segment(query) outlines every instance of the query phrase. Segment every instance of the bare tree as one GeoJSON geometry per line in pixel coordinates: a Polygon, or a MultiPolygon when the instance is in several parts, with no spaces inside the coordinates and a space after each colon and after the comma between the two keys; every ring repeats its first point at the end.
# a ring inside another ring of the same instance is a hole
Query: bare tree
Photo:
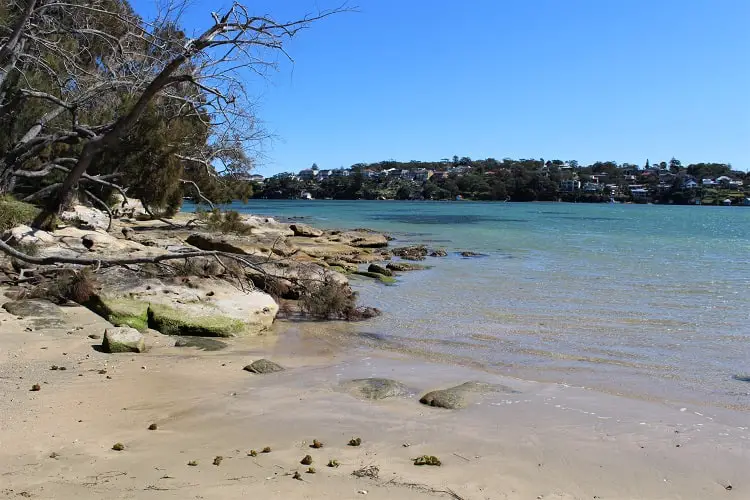
{"type": "Polygon", "coordinates": [[[219,160],[241,156],[240,150],[261,137],[252,108],[246,77],[253,73],[262,75],[275,68],[279,56],[288,57],[283,44],[313,22],[346,9],[334,8],[287,22],[251,14],[245,6],[236,2],[223,14],[212,13],[209,27],[194,37],[185,36],[174,21],[184,6],[170,4],[154,22],[144,22],[125,4],[114,0],[14,0],[16,15],[0,35],[0,118],[31,109],[37,111],[16,140],[0,159],[0,193],[11,190],[17,178],[44,176],[57,171],[65,174],[34,226],[51,228],[59,211],[69,204],[80,183],[113,183],[99,176],[86,174],[98,157],[114,149],[154,103],[170,103],[163,107],[175,116],[191,117],[203,123],[207,131],[205,144],[179,144],[178,157],[192,167],[213,172],[213,165],[219,160]]]}

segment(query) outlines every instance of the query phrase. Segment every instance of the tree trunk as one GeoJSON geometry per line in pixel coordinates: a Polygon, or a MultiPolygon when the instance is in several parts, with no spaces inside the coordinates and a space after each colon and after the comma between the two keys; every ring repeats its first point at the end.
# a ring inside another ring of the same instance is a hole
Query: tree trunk
{"type": "Polygon", "coordinates": [[[78,187],[78,183],[81,177],[86,171],[90,165],[94,157],[103,146],[102,138],[92,140],[83,149],[76,165],[68,174],[65,179],[56,196],[52,198],[46,206],[32,223],[32,227],[48,231],[54,230],[57,224],[57,216],[70,205],[74,198],[78,187]]]}

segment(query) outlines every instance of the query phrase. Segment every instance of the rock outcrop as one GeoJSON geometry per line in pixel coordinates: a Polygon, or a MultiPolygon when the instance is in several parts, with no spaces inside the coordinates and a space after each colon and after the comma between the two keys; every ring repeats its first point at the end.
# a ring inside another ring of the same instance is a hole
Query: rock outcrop
{"type": "Polygon", "coordinates": [[[405,262],[389,262],[386,267],[389,270],[397,272],[403,272],[428,269],[430,267],[426,266],[417,264],[413,264],[405,262]]]}
{"type": "Polygon", "coordinates": [[[289,226],[293,232],[294,236],[303,237],[319,237],[323,235],[323,231],[313,227],[305,224],[296,223],[289,226]]]}
{"type": "Polygon", "coordinates": [[[148,327],[168,335],[227,337],[259,334],[270,327],[278,311],[278,305],[268,294],[258,291],[243,292],[222,279],[186,278],[172,280],[144,279],[137,274],[120,269],[109,269],[98,279],[102,285],[99,290],[86,305],[115,325],[128,326],[142,330],[148,327]]]}

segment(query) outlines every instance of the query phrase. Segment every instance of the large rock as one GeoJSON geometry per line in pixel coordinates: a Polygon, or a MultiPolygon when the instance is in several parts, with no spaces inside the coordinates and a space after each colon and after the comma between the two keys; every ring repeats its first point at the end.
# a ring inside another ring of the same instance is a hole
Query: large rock
{"type": "Polygon", "coordinates": [[[271,254],[287,257],[294,255],[300,250],[282,237],[271,235],[258,235],[242,236],[226,234],[194,233],[186,238],[187,243],[199,249],[217,251],[245,255],[267,256],[271,254]]]}
{"type": "Polygon", "coordinates": [[[109,353],[116,353],[131,352],[140,353],[145,352],[146,347],[143,335],[136,329],[128,327],[116,327],[105,330],[102,346],[102,350],[109,353]]]}
{"type": "Polygon", "coordinates": [[[110,198],[112,202],[110,209],[115,217],[141,218],[150,217],[140,201],[132,198],[124,199],[122,195],[118,193],[114,193],[110,198]]]}
{"type": "Polygon", "coordinates": [[[59,306],[46,300],[36,299],[23,299],[5,303],[2,307],[9,313],[24,318],[63,318],[63,312],[59,306]]]}
{"type": "Polygon", "coordinates": [[[259,359],[248,365],[243,368],[246,371],[257,374],[266,374],[282,371],[285,369],[280,365],[266,359],[259,359]]]}
{"type": "Polygon", "coordinates": [[[106,230],[109,225],[109,218],[107,214],[97,209],[78,204],[72,207],[68,210],[60,214],[60,218],[64,223],[73,225],[81,229],[90,230],[106,230]]]}
{"type": "Polygon", "coordinates": [[[293,232],[294,236],[305,237],[319,237],[323,235],[323,231],[308,225],[296,223],[289,226],[293,232]]]}
{"type": "Polygon", "coordinates": [[[267,294],[256,290],[243,291],[220,279],[194,278],[185,278],[170,280],[147,279],[123,269],[109,269],[98,278],[101,287],[86,305],[115,325],[126,325],[142,330],[148,327],[169,335],[224,337],[260,334],[270,327],[278,311],[278,304],[267,294]]]}
{"type": "Polygon", "coordinates": [[[458,409],[466,407],[476,396],[488,393],[497,392],[515,393],[518,392],[506,386],[472,381],[451,388],[433,391],[427,393],[420,398],[420,403],[431,406],[449,409],[458,409]]]}
{"type": "Polygon", "coordinates": [[[394,380],[382,378],[368,378],[366,379],[357,379],[345,382],[341,384],[342,389],[354,395],[365,399],[378,400],[393,397],[402,397],[410,395],[409,389],[403,384],[394,380]]]}

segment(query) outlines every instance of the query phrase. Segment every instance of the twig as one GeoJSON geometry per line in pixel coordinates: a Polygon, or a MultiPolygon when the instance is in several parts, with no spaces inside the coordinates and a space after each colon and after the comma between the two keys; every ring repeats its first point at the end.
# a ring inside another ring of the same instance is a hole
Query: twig
{"type": "Polygon", "coordinates": [[[203,195],[200,189],[197,184],[193,181],[184,179],[179,179],[179,181],[185,184],[189,184],[192,185],[199,197],[201,199],[207,203],[210,207],[213,211],[215,208],[214,204],[208,198],[203,195]]]}
{"type": "Polygon", "coordinates": [[[107,204],[100,199],[94,195],[88,190],[84,189],[84,193],[91,199],[101,206],[108,215],[109,219],[108,225],[106,230],[108,233],[111,229],[113,217],[111,210],[107,204]]]}
{"type": "Polygon", "coordinates": [[[459,454],[454,452],[453,455],[463,459],[467,461],[467,462],[471,462],[471,460],[459,454]]]}

